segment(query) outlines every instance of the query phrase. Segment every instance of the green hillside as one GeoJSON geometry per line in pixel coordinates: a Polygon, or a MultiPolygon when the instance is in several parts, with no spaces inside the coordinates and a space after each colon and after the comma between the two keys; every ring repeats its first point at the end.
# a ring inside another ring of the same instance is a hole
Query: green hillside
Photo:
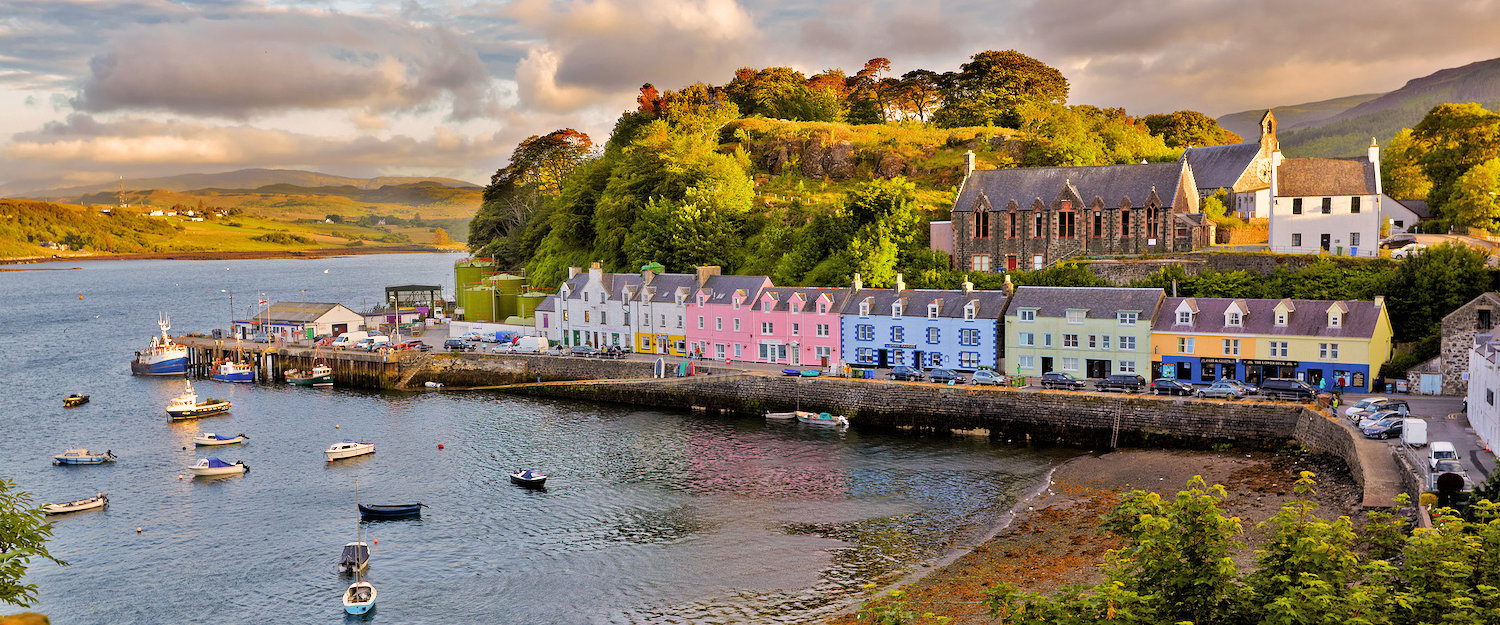
{"type": "MultiPolygon", "coordinates": [[[[1320,125],[1352,107],[1380,97],[1384,94],[1374,93],[1349,96],[1300,104],[1274,107],[1270,109],[1275,115],[1280,133],[1301,128],[1320,125]]],[[[1247,138],[1260,136],[1259,123],[1266,109],[1252,109],[1222,116],[1216,119],[1220,126],[1247,138]]]]}

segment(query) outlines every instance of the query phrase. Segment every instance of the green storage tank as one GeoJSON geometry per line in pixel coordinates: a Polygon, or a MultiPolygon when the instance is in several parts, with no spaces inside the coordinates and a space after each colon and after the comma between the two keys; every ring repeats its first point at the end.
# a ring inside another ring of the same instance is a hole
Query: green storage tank
{"type": "Polygon", "coordinates": [[[525,325],[531,325],[531,321],[535,316],[535,310],[549,294],[540,292],[532,291],[521,294],[517,297],[520,308],[517,315],[525,320],[525,325]]]}
{"type": "Polygon", "coordinates": [[[518,314],[519,307],[517,298],[524,287],[524,277],[508,274],[496,274],[485,278],[493,287],[494,303],[494,314],[496,319],[501,319],[518,314]]]}
{"type": "Polygon", "coordinates": [[[493,299],[493,287],[488,284],[481,283],[463,286],[459,291],[464,294],[463,298],[466,321],[489,322],[495,319],[495,313],[493,299]]]}
{"type": "MultiPolygon", "coordinates": [[[[455,305],[466,309],[470,308],[469,295],[465,286],[481,282],[486,277],[494,273],[494,262],[488,259],[465,259],[455,263],[455,283],[458,288],[455,297],[455,305]]],[[[492,303],[487,305],[492,307],[492,303]]]]}

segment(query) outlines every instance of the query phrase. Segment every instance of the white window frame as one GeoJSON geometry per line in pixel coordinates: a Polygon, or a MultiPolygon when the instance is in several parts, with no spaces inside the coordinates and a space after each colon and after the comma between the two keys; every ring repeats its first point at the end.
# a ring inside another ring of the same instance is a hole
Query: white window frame
{"type": "Polygon", "coordinates": [[[1061,370],[1066,371],[1079,371],[1079,358],[1075,357],[1063,357],[1060,359],[1061,363],[1061,370]]]}
{"type": "Polygon", "coordinates": [[[904,311],[904,304],[899,301],[892,303],[892,312],[891,314],[892,318],[901,318],[904,311]]]}
{"type": "Polygon", "coordinates": [[[700,315],[697,318],[697,329],[701,330],[705,328],[705,320],[704,316],[700,315]]]}
{"type": "Polygon", "coordinates": [[[1179,325],[1191,325],[1192,321],[1192,311],[1177,311],[1176,324],[1179,325]]]}
{"type": "Polygon", "coordinates": [[[1238,356],[1240,353],[1241,344],[1239,339],[1223,339],[1223,355],[1230,356],[1238,356]]]}
{"type": "Polygon", "coordinates": [[[935,303],[928,305],[928,319],[937,319],[940,311],[940,306],[935,303]]]}
{"type": "Polygon", "coordinates": [[[1035,333],[1031,332],[1018,332],[1018,345],[1025,347],[1034,347],[1036,343],[1035,340],[1035,333]]]}
{"type": "Polygon", "coordinates": [[[763,321],[761,324],[761,335],[765,336],[774,334],[774,326],[773,322],[763,321]]]}
{"type": "Polygon", "coordinates": [[[1085,323],[1086,311],[1081,309],[1068,309],[1065,314],[1066,316],[1066,323],[1076,325],[1085,323]]]}
{"type": "Polygon", "coordinates": [[[1117,362],[1117,372],[1123,374],[1136,373],[1136,368],[1135,361],[1131,360],[1121,360],[1117,362]]]}
{"type": "Polygon", "coordinates": [[[977,306],[975,302],[971,302],[965,306],[964,313],[964,320],[971,321],[975,319],[977,314],[977,306]]]}
{"type": "Polygon", "coordinates": [[[1177,350],[1179,354],[1191,354],[1195,352],[1195,340],[1191,337],[1178,337],[1178,348],[1177,350]]]}
{"type": "Polygon", "coordinates": [[[1062,333],[1062,347],[1065,349],[1077,349],[1079,346],[1079,335],[1074,333],[1062,333]]]}
{"type": "Polygon", "coordinates": [[[1122,311],[1117,313],[1117,317],[1118,325],[1123,326],[1134,326],[1138,324],[1139,312],[1126,312],[1122,311]]]}
{"type": "Polygon", "coordinates": [[[1129,335],[1120,335],[1117,342],[1119,351],[1136,351],[1136,337],[1129,335]]]}
{"type": "Polygon", "coordinates": [[[1018,312],[1018,321],[1023,322],[1034,322],[1036,318],[1036,309],[1020,309],[1018,312]]]}
{"type": "Polygon", "coordinates": [[[1019,369],[1026,370],[1033,370],[1036,368],[1034,355],[1024,354],[1017,356],[1017,365],[1019,369]]]}
{"type": "Polygon", "coordinates": [[[933,327],[926,328],[926,340],[927,344],[940,344],[940,332],[939,328],[933,327]]]}
{"type": "Polygon", "coordinates": [[[829,324],[821,324],[816,324],[815,332],[817,337],[829,337],[829,324]]]}
{"type": "Polygon", "coordinates": [[[733,326],[733,331],[737,332],[741,331],[741,318],[734,318],[732,326],[733,326]]]}

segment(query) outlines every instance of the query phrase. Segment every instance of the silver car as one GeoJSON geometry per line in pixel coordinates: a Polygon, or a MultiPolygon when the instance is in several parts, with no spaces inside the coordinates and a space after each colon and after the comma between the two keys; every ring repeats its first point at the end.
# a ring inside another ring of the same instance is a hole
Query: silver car
{"type": "Polygon", "coordinates": [[[1196,396],[1200,398],[1206,398],[1211,397],[1215,398],[1236,399],[1244,398],[1245,394],[1242,388],[1238,385],[1220,380],[1207,387],[1199,388],[1196,392],[1196,396]]]}

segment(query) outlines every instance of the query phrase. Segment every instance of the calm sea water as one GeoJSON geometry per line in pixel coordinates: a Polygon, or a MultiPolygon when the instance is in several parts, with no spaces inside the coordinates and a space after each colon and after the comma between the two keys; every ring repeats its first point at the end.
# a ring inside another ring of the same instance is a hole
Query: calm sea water
{"type": "Polygon", "coordinates": [[[995,519],[1070,451],[1038,451],[972,439],[829,432],[743,419],[439,390],[408,394],[195,382],[199,393],[233,400],[231,415],[170,424],[162,409],[182,388],[181,380],[131,377],[127,362],[154,332],[157,312],[170,313],[175,333],[226,326],[232,301],[240,318],[263,292],[272,300],[341,301],[363,311],[381,299],[386,284],[441,284],[452,293],[452,255],[375,255],[319,260],[65,262],[32,267],[81,267],[77,270],[0,272],[5,295],[0,306],[0,473],[45,503],[109,492],[109,509],[58,516],[51,551],[72,566],[34,562],[26,581],[39,585],[39,610],[58,623],[329,623],[343,620],[338,597],[349,582],[334,570],[340,548],[361,532],[354,497],[366,503],[426,502],[421,520],[365,523],[362,535],[375,543],[368,576],[380,593],[373,620],[394,623],[691,623],[816,621],[859,600],[859,585],[885,573],[909,571],[995,519]],[[209,453],[251,466],[248,475],[216,480],[192,479],[183,468],[209,453]],[[52,467],[50,455],[78,446],[115,452],[118,463],[96,467],[52,467]],[[319,452],[346,436],[376,442],[375,455],[327,464],[319,452]],[[510,468],[539,466],[551,474],[547,492],[526,491],[507,483],[510,468]],[[195,450],[190,439],[199,432],[251,435],[247,445],[195,450]],[[90,405],[65,411],[60,401],[72,391],[91,395],[90,405]]]}

